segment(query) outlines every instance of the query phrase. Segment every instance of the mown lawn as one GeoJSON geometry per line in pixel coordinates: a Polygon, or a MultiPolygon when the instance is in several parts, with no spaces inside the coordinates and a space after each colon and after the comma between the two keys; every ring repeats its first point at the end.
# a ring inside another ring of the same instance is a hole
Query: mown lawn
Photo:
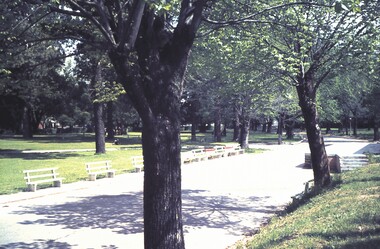
{"type": "Polygon", "coordinates": [[[69,183],[87,179],[87,174],[85,168],[85,163],[94,161],[111,160],[112,162],[112,167],[117,170],[116,174],[124,173],[132,170],[131,160],[130,157],[136,155],[141,155],[141,150],[123,150],[109,151],[103,155],[95,155],[94,152],[77,152],[28,154],[0,154],[0,194],[8,194],[26,190],[26,186],[22,170],[31,169],[55,167],[59,168],[58,172],[60,176],[65,178],[63,183],[69,183]]]}
{"type": "Polygon", "coordinates": [[[107,154],[95,155],[95,151],[81,152],[72,151],[52,153],[23,153],[23,151],[44,150],[64,150],[87,149],[95,149],[94,136],[91,134],[81,135],[83,134],[64,134],[62,135],[38,135],[31,139],[23,139],[19,136],[1,137],[0,142],[0,194],[8,194],[27,190],[22,170],[30,169],[57,167],[60,176],[65,178],[63,183],[69,183],[84,180],[88,177],[85,168],[85,163],[94,161],[111,160],[113,168],[117,170],[117,174],[124,173],[132,170],[131,156],[142,155],[141,140],[141,134],[134,134],[127,136],[119,137],[121,144],[116,146],[110,141],[106,142],[106,146],[107,154]]]}
{"type": "MultiPolygon", "coordinates": [[[[106,141],[106,147],[107,153],[104,155],[95,155],[94,151],[83,152],[69,151],[50,153],[25,153],[25,152],[37,150],[62,150],[95,149],[94,134],[68,134],[46,135],[36,135],[31,139],[24,139],[20,136],[6,136],[0,137],[0,194],[8,194],[27,190],[22,170],[32,169],[57,167],[60,176],[65,178],[63,183],[67,183],[85,180],[87,176],[85,169],[85,163],[95,161],[108,160],[112,160],[112,167],[117,170],[117,174],[132,171],[131,156],[142,154],[141,141],[141,133],[135,132],[130,132],[129,135],[121,136],[116,136],[120,143],[116,146],[112,141],[106,141]]],[[[197,141],[191,141],[191,133],[185,132],[181,134],[182,145],[190,148],[194,146],[211,146],[229,144],[238,144],[230,141],[233,139],[230,131],[221,143],[215,143],[212,133],[201,133],[197,134],[197,141]]],[[[266,142],[270,141],[276,143],[277,135],[264,133],[262,134],[251,134],[251,138],[257,141],[266,142]]],[[[262,150],[247,150],[247,153],[253,153],[262,152],[262,150]]]]}
{"type": "Polygon", "coordinates": [[[277,217],[272,219],[268,226],[261,229],[260,233],[254,236],[246,243],[240,243],[236,248],[347,248],[380,248],[380,164],[373,164],[373,165],[354,171],[341,174],[335,181],[339,182],[334,188],[312,198],[293,212],[286,215],[277,217]]]}

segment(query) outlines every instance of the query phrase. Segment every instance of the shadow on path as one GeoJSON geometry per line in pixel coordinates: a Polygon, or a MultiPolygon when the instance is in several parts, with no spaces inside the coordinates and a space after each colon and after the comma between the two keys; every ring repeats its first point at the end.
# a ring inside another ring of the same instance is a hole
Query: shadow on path
{"type": "MultiPolygon", "coordinates": [[[[109,229],[118,234],[134,234],[143,232],[143,199],[142,192],[133,192],[128,194],[116,195],[103,195],[83,198],[76,201],[53,205],[44,205],[24,206],[21,210],[12,212],[13,214],[20,215],[33,215],[32,218],[27,218],[18,224],[32,227],[35,224],[43,225],[49,227],[60,226],[56,229],[79,229],[83,228],[100,229],[109,229]]],[[[183,190],[183,216],[185,226],[190,227],[198,228],[202,227],[224,229],[233,234],[240,235],[245,231],[250,231],[252,227],[244,225],[244,220],[251,219],[248,224],[252,224],[252,219],[257,219],[257,213],[261,213],[264,216],[270,216],[279,210],[279,207],[265,204],[266,200],[270,197],[233,197],[225,195],[209,195],[209,191],[195,190],[183,190]]],[[[23,247],[20,243],[20,248],[29,248],[23,247]]]]}
{"type": "Polygon", "coordinates": [[[250,231],[253,229],[252,224],[258,222],[262,222],[262,217],[269,217],[279,211],[279,206],[269,205],[268,204],[269,197],[259,197],[251,196],[247,197],[243,196],[213,195],[208,195],[208,191],[196,190],[198,191],[188,190],[183,190],[183,218],[185,226],[191,228],[200,228],[204,227],[222,229],[227,230],[229,234],[236,235],[241,235],[250,231]]]}
{"type": "Polygon", "coordinates": [[[16,249],[14,248],[21,249],[37,249],[35,248],[42,249],[69,249],[73,247],[69,244],[64,242],[56,242],[52,240],[35,240],[34,242],[30,243],[19,242],[17,243],[11,243],[6,245],[0,246],[0,249],[16,249]]]}
{"type": "Polygon", "coordinates": [[[38,205],[30,207],[24,207],[24,210],[14,212],[19,215],[28,214],[36,215],[40,217],[35,220],[26,220],[20,223],[26,225],[40,224],[47,226],[62,226],[66,229],[79,229],[83,228],[100,229],[110,229],[114,232],[124,234],[139,233],[143,232],[142,211],[142,192],[137,192],[119,195],[103,195],[84,198],[80,200],[57,205],[38,205]]]}

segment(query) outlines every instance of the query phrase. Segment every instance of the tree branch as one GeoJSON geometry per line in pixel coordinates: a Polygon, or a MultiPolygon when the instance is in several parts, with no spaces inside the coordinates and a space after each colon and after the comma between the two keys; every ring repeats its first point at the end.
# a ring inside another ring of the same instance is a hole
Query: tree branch
{"type": "Polygon", "coordinates": [[[204,17],[204,21],[210,24],[217,25],[221,25],[226,26],[239,24],[247,22],[254,22],[258,20],[255,20],[256,17],[265,13],[268,12],[286,7],[288,7],[298,5],[318,6],[319,7],[328,7],[330,8],[334,6],[332,5],[327,5],[318,3],[302,2],[295,2],[293,3],[288,3],[274,6],[266,8],[263,10],[247,16],[233,20],[223,21],[217,21],[205,18],[204,17]]]}

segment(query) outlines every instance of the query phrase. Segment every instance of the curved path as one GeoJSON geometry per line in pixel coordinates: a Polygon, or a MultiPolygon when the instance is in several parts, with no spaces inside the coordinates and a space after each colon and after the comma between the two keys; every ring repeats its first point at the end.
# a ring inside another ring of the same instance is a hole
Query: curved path
{"type": "MultiPolygon", "coordinates": [[[[220,249],[228,247],[248,234],[291,201],[291,196],[302,191],[304,182],[313,178],[311,170],[303,169],[304,153],[308,151],[308,144],[303,143],[296,145],[270,146],[271,150],[261,154],[236,156],[190,164],[183,166],[183,215],[186,249],[220,249]]],[[[104,179],[93,182],[81,182],[70,184],[64,184],[62,188],[50,188],[31,193],[22,193],[0,196],[0,248],[127,248],[138,249],[143,248],[142,185],[144,173],[121,174],[112,179],[104,179]]],[[[360,143],[354,150],[359,150],[369,144],[360,143]]]]}

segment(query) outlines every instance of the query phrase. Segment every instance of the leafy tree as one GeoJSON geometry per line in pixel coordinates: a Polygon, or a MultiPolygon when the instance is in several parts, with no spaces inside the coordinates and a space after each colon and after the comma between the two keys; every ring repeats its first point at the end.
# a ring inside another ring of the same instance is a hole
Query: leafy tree
{"type": "Polygon", "coordinates": [[[66,56],[61,44],[56,41],[49,41],[44,39],[45,35],[42,29],[34,24],[40,19],[32,14],[35,10],[32,6],[22,1],[10,1],[1,3],[0,17],[3,19],[0,25],[0,48],[2,56],[0,58],[0,94],[2,97],[3,120],[10,120],[8,124],[2,122],[2,128],[10,128],[16,132],[22,130],[24,137],[31,137],[36,130],[43,115],[49,115],[54,108],[59,110],[59,106],[51,103],[59,103],[61,98],[60,93],[60,86],[66,84],[65,80],[59,73],[63,60],[66,56]]]}
{"type": "Polygon", "coordinates": [[[180,139],[180,101],[184,74],[190,49],[192,45],[202,17],[202,13],[206,5],[206,0],[195,1],[187,0],[172,3],[160,2],[146,2],[141,0],[127,1],[118,0],[110,1],[83,1],[65,0],[60,2],[54,1],[42,1],[41,6],[67,16],[62,26],[79,22],[91,30],[97,30],[100,35],[91,37],[81,36],[81,30],[76,30],[73,25],[67,25],[68,30],[60,29],[61,32],[70,31],[75,38],[85,43],[91,43],[106,49],[119,81],[129,96],[143,123],[144,184],[144,220],[145,248],[184,248],[181,201],[180,139]]]}
{"type": "Polygon", "coordinates": [[[278,69],[282,75],[292,81],[297,91],[299,102],[305,122],[311,155],[315,182],[317,187],[324,187],[330,184],[331,180],[326,153],[318,119],[316,98],[319,87],[333,71],[337,69],[341,61],[347,53],[354,50],[359,39],[370,32],[370,27],[360,14],[349,10],[341,10],[338,14],[331,4],[327,1],[316,4],[294,5],[288,8],[279,9],[266,15],[266,19],[273,24],[266,26],[261,31],[267,35],[263,40],[272,51],[273,55],[278,61],[278,69]]]}

